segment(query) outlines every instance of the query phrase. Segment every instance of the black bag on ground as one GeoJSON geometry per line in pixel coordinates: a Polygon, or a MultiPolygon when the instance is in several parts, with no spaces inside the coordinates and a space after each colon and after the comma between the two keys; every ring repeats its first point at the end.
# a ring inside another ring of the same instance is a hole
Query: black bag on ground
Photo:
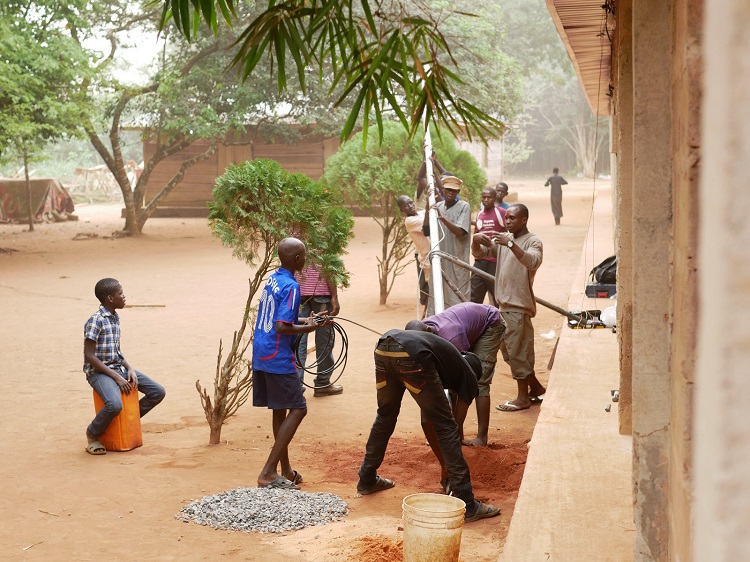
{"type": "Polygon", "coordinates": [[[611,256],[603,261],[592,269],[590,273],[592,279],[597,283],[610,284],[615,284],[617,275],[617,263],[616,256],[611,256]]]}

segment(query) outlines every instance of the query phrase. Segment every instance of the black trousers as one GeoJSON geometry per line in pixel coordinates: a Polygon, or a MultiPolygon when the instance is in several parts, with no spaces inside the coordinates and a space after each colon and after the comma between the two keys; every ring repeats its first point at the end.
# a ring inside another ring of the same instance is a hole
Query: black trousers
{"type": "MultiPolygon", "coordinates": [[[[485,296],[488,292],[490,296],[490,302],[495,305],[494,290],[494,281],[487,280],[472,272],[471,281],[471,302],[481,304],[484,302],[485,296]]],[[[496,272],[497,262],[483,259],[484,260],[475,260],[474,267],[479,269],[494,276],[496,272]]]]}
{"type": "Polygon", "coordinates": [[[375,350],[375,361],[378,410],[367,442],[365,456],[359,471],[360,482],[364,487],[375,483],[378,469],[382,464],[389,440],[395,428],[404,394],[407,389],[419,406],[425,418],[433,424],[445,462],[451,487],[455,496],[472,506],[474,499],[468,466],[462,454],[458,428],[438,374],[434,367],[427,368],[411,358],[395,340],[387,337],[375,350]]]}

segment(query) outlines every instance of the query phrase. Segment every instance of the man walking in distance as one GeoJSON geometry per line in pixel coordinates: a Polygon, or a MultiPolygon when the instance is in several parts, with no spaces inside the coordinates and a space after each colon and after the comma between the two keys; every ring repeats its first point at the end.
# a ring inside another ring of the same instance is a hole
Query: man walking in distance
{"type": "MultiPolygon", "coordinates": [[[[463,186],[463,182],[456,176],[446,176],[442,178],[444,201],[438,202],[435,206],[441,231],[432,234],[441,238],[440,247],[442,251],[468,263],[470,259],[471,235],[471,211],[470,206],[466,201],[458,200],[459,192],[463,186]]],[[[469,270],[444,260],[442,266],[444,275],[467,297],[470,290],[470,274],[469,270]]],[[[445,308],[463,302],[445,282],[444,291],[445,308]]],[[[431,236],[429,221],[429,206],[423,222],[423,233],[427,236],[431,236]]],[[[432,301],[428,306],[428,314],[434,309],[432,301]]]]}
{"type": "Polygon", "coordinates": [[[553,175],[548,178],[544,186],[550,186],[550,193],[551,207],[555,222],[556,225],[560,225],[560,220],[563,215],[562,206],[562,185],[567,185],[568,183],[563,177],[559,175],[559,170],[556,166],[553,170],[553,175]]]}
{"type": "Polygon", "coordinates": [[[397,198],[397,203],[402,215],[404,216],[404,225],[416,249],[415,255],[418,277],[418,284],[420,292],[420,305],[426,306],[429,298],[429,286],[430,264],[428,256],[431,249],[429,240],[422,231],[422,227],[424,220],[424,211],[417,211],[414,201],[408,195],[402,195],[397,198]]]}
{"type": "Polygon", "coordinates": [[[464,446],[487,446],[490,412],[490,389],[498,353],[505,329],[499,310],[494,306],[468,302],[455,305],[438,314],[424,318],[422,321],[411,320],[404,329],[425,331],[435,334],[449,341],[461,352],[471,351],[481,360],[482,372],[478,382],[478,394],[476,400],[478,424],[477,437],[470,440],[464,440],[462,426],[458,426],[464,446]]]}
{"type": "MultiPolygon", "coordinates": [[[[495,189],[488,187],[483,190],[481,196],[482,208],[478,214],[475,225],[475,233],[505,232],[506,228],[505,221],[505,210],[495,205],[496,199],[495,189]]],[[[480,304],[484,302],[485,295],[489,292],[491,304],[496,304],[494,298],[494,281],[484,279],[478,275],[471,274],[471,302],[480,304]]],[[[494,276],[496,269],[496,255],[488,255],[484,258],[475,260],[474,267],[494,276]]]]}
{"type": "Polygon", "coordinates": [[[534,277],[543,260],[543,246],[541,240],[527,229],[528,211],[526,205],[516,204],[510,206],[506,212],[507,233],[477,234],[472,239],[472,253],[477,259],[499,250],[495,282],[495,297],[506,327],[502,349],[504,360],[510,365],[512,377],[517,381],[518,393],[516,399],[497,406],[500,411],[517,411],[529,408],[531,404],[531,397],[537,398],[544,395],[545,389],[536,378],[534,368],[534,332],[531,320],[537,311],[533,290],[534,277]]]}
{"type": "MultiPolygon", "coordinates": [[[[301,302],[299,312],[299,317],[310,317],[313,312],[320,315],[337,316],[340,310],[336,284],[327,281],[321,274],[319,267],[307,266],[301,273],[295,276],[300,285],[301,302]]],[[[317,370],[317,374],[314,380],[314,397],[318,397],[341,394],[343,390],[342,385],[331,384],[330,380],[334,365],[332,351],[329,347],[333,336],[333,329],[329,327],[324,327],[315,331],[315,347],[317,370]]],[[[307,333],[303,333],[299,343],[299,358],[301,365],[298,370],[301,381],[304,376],[304,367],[307,357],[307,333]]]]}
{"type": "Polygon", "coordinates": [[[358,494],[368,495],[395,487],[394,481],[379,476],[377,472],[383,461],[389,440],[396,426],[404,393],[407,389],[419,406],[422,414],[422,425],[429,443],[442,467],[441,483],[466,504],[464,521],[469,522],[498,515],[500,510],[494,506],[475,500],[468,466],[462,452],[457,420],[462,423],[469,405],[477,393],[477,379],[481,372],[480,359],[468,352],[464,358],[455,347],[443,338],[427,332],[400,330],[390,330],[379,339],[374,354],[378,409],[366,446],[366,452],[359,471],[358,494]],[[449,390],[456,396],[454,412],[443,390],[449,390]]]}

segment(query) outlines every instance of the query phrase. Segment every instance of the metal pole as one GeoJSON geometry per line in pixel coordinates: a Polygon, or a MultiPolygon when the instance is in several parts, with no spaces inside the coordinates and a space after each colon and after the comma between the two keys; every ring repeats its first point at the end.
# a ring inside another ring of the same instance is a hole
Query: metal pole
{"type": "MultiPolygon", "coordinates": [[[[443,252],[440,252],[442,258],[470,271],[475,274],[483,278],[491,281],[495,281],[495,276],[492,275],[466,263],[461,260],[443,252]]],[[[535,301],[539,304],[556,312],[572,320],[581,321],[589,319],[589,316],[582,314],[578,314],[567,311],[547,301],[535,296],[535,301]]]]}
{"type": "Polygon", "coordinates": [[[425,118],[424,155],[428,186],[427,193],[430,210],[429,211],[430,242],[431,244],[431,263],[432,281],[430,289],[432,296],[436,314],[444,311],[444,295],[443,290],[441,256],[436,253],[440,251],[439,241],[440,237],[439,234],[437,213],[434,208],[436,203],[432,161],[431,162],[432,149],[431,138],[429,128],[425,118]]]}

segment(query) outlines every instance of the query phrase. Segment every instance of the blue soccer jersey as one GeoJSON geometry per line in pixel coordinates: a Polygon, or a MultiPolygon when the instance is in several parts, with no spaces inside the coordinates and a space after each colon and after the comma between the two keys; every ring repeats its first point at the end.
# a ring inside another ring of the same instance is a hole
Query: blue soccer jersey
{"type": "Polygon", "coordinates": [[[298,314],[300,303],[300,296],[299,285],[292,273],[284,268],[280,268],[268,278],[260,298],[257,319],[254,332],[252,366],[254,370],[260,370],[271,373],[282,374],[296,373],[297,369],[295,364],[293,347],[295,339],[295,335],[282,335],[277,333],[275,327],[277,321],[290,324],[296,324],[298,320],[298,314]]]}

